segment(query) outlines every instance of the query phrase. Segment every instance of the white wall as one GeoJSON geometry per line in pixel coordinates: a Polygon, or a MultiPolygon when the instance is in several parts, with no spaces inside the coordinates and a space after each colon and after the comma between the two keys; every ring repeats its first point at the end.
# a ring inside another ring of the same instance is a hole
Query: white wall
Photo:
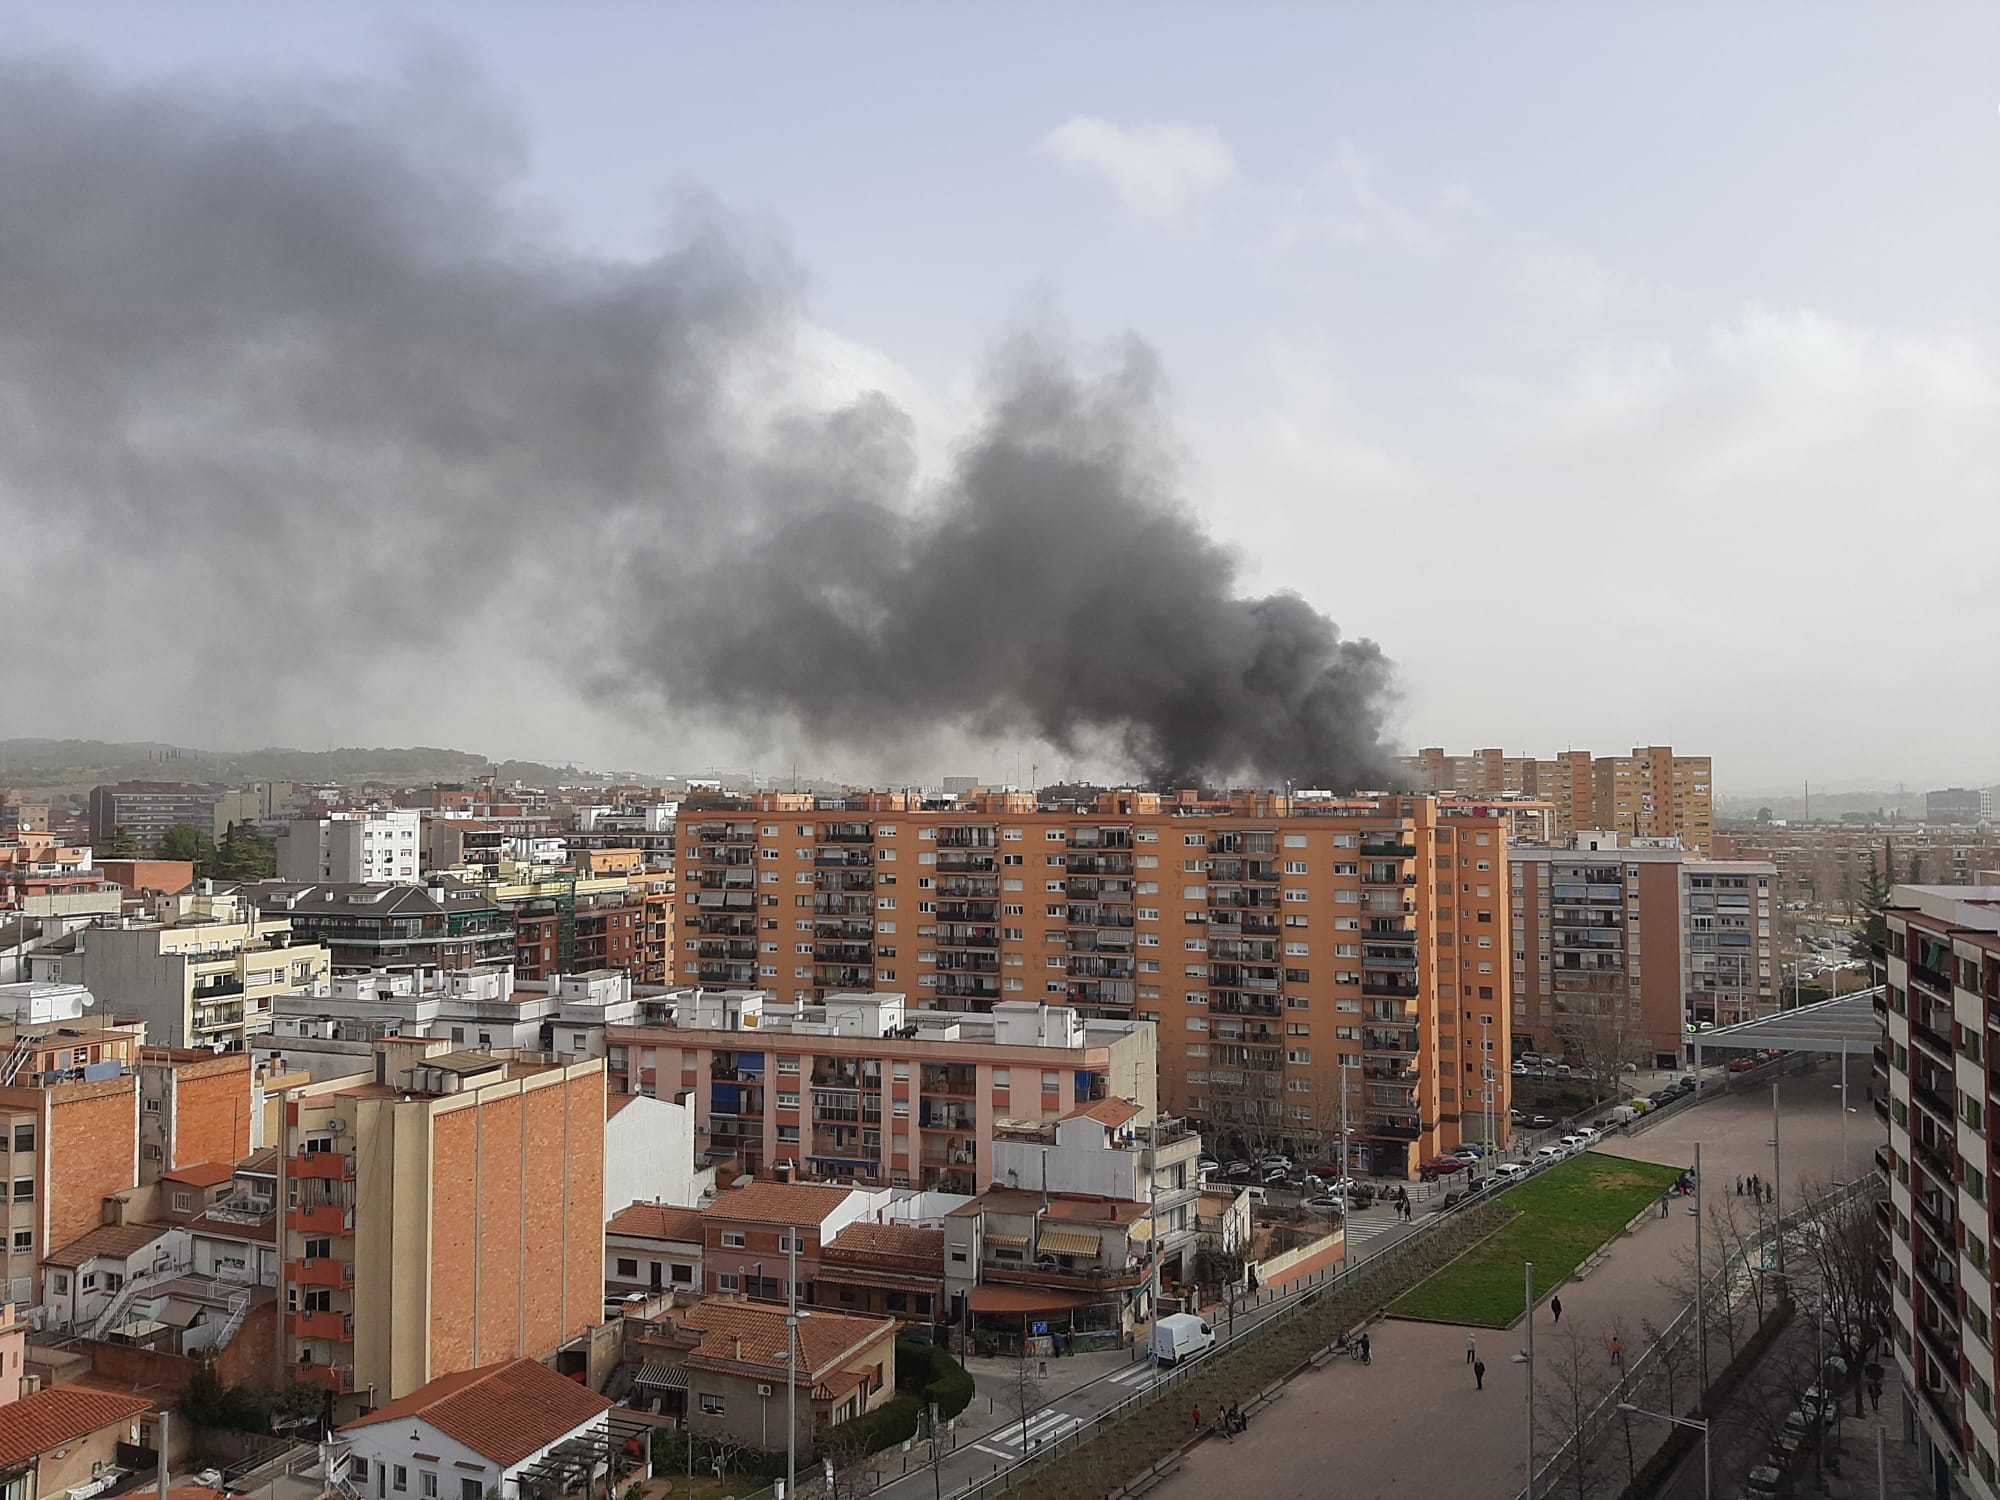
{"type": "MultiPolygon", "coordinates": [[[[555,1444],[551,1444],[503,1471],[488,1459],[419,1419],[411,1421],[385,1421],[343,1432],[349,1444],[350,1489],[371,1500],[422,1500],[422,1472],[436,1474],[438,1500],[460,1500],[462,1480],[478,1482],[482,1496],[489,1488],[498,1488],[503,1497],[517,1496],[516,1476],[539,1461],[555,1444]],[[394,1467],[400,1463],[407,1469],[407,1487],[400,1492],[394,1488],[394,1467]],[[385,1463],[390,1470],[386,1484],[377,1469],[385,1463]],[[365,1480],[355,1465],[362,1460],[368,1464],[365,1480]],[[419,1452],[436,1456],[436,1462],[415,1458],[419,1452]]],[[[601,1413],[560,1440],[605,1429],[607,1419],[601,1413]]]]}
{"type": "Polygon", "coordinates": [[[645,1201],[693,1208],[699,1201],[699,1186],[694,1164],[694,1111],[688,1106],[646,1096],[636,1096],[606,1122],[604,1181],[604,1217],[606,1221],[631,1203],[645,1201]]]}

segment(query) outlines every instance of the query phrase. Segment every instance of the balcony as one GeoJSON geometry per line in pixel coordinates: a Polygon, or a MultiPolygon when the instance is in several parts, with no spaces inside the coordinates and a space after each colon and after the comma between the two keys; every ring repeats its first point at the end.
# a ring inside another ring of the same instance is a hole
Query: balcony
{"type": "Polygon", "coordinates": [[[354,1391],[354,1373],[352,1365],[336,1365],[302,1362],[292,1367],[294,1378],[302,1382],[312,1383],[333,1394],[346,1394],[354,1391]]]}
{"type": "Polygon", "coordinates": [[[287,1213],[286,1228],[304,1233],[323,1234],[352,1234],[354,1224],[354,1209],[330,1202],[293,1207],[287,1213]]]}
{"type": "Polygon", "coordinates": [[[1912,1144],[1917,1161],[1935,1176],[1943,1187],[1956,1189],[1956,1176],[1955,1151],[1939,1146],[1912,1132],[1912,1144]]]}
{"type": "Polygon", "coordinates": [[[1952,983],[1948,974],[1912,959],[1908,963],[1909,976],[1927,987],[1938,997],[1948,1001],[1952,999],[1952,983]]]}
{"type": "Polygon", "coordinates": [[[1368,1117],[1363,1122],[1362,1133],[1367,1136],[1408,1141],[1416,1141],[1422,1138],[1422,1128],[1420,1122],[1380,1117],[1368,1117]]]}
{"type": "Polygon", "coordinates": [[[291,1280],[298,1285],[333,1288],[350,1287],[354,1284],[355,1267],[352,1262],[329,1257],[310,1257],[291,1262],[287,1270],[291,1280]]]}
{"type": "Polygon", "coordinates": [[[839,869],[844,868],[865,869],[872,868],[873,862],[872,852],[858,850],[822,849],[816,853],[814,864],[819,869],[839,869]]]}
{"type": "Polygon", "coordinates": [[[998,871],[998,857],[992,853],[978,852],[960,852],[946,853],[940,852],[936,859],[936,869],[942,874],[992,874],[998,871]]]}
{"type": "Polygon", "coordinates": [[[1384,842],[1364,841],[1360,844],[1359,853],[1363,858],[1408,859],[1416,857],[1418,850],[1414,845],[1390,841],[1384,842]]]}
{"type": "Polygon", "coordinates": [[[304,1310],[290,1314],[290,1329],[295,1337],[316,1339],[338,1344],[353,1343],[353,1319],[350,1313],[334,1310],[304,1310]]]}
{"type": "Polygon", "coordinates": [[[1367,996],[1401,999],[1414,1004],[1418,1000],[1420,993],[1418,986],[1396,982],[1388,979],[1363,977],[1362,993],[1367,996]]]}
{"type": "Polygon", "coordinates": [[[332,1151],[328,1152],[302,1152],[291,1159],[288,1175],[298,1180],[355,1181],[354,1157],[344,1152],[332,1151]]]}

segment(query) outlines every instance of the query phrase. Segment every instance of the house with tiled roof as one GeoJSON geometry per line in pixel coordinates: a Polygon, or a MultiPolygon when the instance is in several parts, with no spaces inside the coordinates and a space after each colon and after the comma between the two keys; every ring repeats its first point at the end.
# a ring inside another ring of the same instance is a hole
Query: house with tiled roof
{"type": "Polygon", "coordinates": [[[821,1250],[811,1301],[817,1306],[877,1316],[885,1315],[917,1325],[937,1322],[944,1306],[944,1232],[905,1224],[862,1221],[850,1225],[821,1250]]]}
{"type": "Polygon", "coordinates": [[[796,1239],[800,1301],[806,1301],[817,1273],[820,1247],[871,1210],[874,1200],[866,1191],[831,1184],[761,1181],[722,1194],[704,1210],[703,1272],[706,1292],[724,1295],[741,1294],[768,1301],[786,1300],[788,1266],[796,1239]]]}
{"type": "Polygon", "coordinates": [[[347,1446],[340,1476],[348,1492],[376,1500],[479,1500],[490,1494],[513,1500],[546,1476],[585,1477],[607,1450],[610,1401],[534,1360],[522,1358],[443,1376],[342,1426],[339,1433],[347,1446]]]}
{"type": "Polygon", "coordinates": [[[41,1289],[42,1326],[53,1329],[74,1329],[96,1337],[110,1331],[95,1326],[121,1300],[130,1301],[127,1287],[137,1288],[186,1274],[192,1266],[191,1241],[185,1228],[160,1222],[98,1226],[43,1257],[41,1289]]]}
{"type": "MultiPolygon", "coordinates": [[[[788,1401],[787,1316],[785,1309],[733,1298],[708,1297],[689,1307],[672,1309],[633,1344],[647,1362],[639,1377],[640,1390],[665,1390],[667,1410],[683,1415],[694,1433],[710,1437],[725,1437],[764,1451],[784,1447],[788,1401]]],[[[810,1452],[818,1433],[870,1411],[893,1397],[896,1321],[816,1311],[797,1322],[796,1433],[800,1452],[810,1452]]]]}
{"type": "Polygon", "coordinates": [[[616,1213],[606,1225],[605,1268],[607,1298],[669,1290],[695,1292],[702,1286],[704,1219],[700,1210],[653,1203],[634,1203],[616,1213]]]}
{"type": "Polygon", "coordinates": [[[155,1403],[147,1398],[61,1384],[0,1407],[0,1494],[15,1500],[38,1500],[87,1483],[115,1463],[118,1444],[137,1444],[140,1426],[155,1411],[155,1403]]]}
{"type": "Polygon", "coordinates": [[[995,1188],[956,1209],[944,1218],[946,1312],[953,1322],[966,1317],[974,1328],[1012,1337],[1096,1332],[1126,1334],[1150,1316],[1159,1287],[1159,1262],[1151,1251],[1151,1204],[1122,1198],[995,1188]]]}

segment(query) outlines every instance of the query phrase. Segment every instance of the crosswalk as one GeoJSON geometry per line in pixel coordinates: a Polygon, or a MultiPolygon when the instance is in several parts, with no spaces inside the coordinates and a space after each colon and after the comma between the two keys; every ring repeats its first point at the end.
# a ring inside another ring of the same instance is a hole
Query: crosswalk
{"type": "Polygon", "coordinates": [[[1156,1378],[1157,1372],[1149,1360],[1135,1364],[1124,1370],[1104,1378],[1107,1383],[1134,1389],[1141,1388],[1149,1384],[1156,1378]]]}
{"type": "Polygon", "coordinates": [[[1061,1437],[1081,1424],[1081,1418],[1048,1406],[1031,1415],[1025,1423],[1013,1421],[987,1435],[972,1446],[1003,1459],[1015,1459],[1061,1437]]]}
{"type": "Polygon", "coordinates": [[[1389,1212],[1376,1215],[1353,1215],[1346,1221],[1345,1236],[1349,1244],[1360,1244],[1398,1228],[1397,1217],[1389,1212]]]}

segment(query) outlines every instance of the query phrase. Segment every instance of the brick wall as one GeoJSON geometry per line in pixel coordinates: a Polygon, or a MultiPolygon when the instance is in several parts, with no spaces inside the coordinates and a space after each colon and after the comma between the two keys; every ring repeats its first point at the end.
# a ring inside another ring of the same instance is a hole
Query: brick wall
{"type": "MultiPolygon", "coordinates": [[[[606,1078],[601,1068],[578,1076],[564,1086],[568,1122],[567,1145],[559,1170],[567,1174],[568,1207],[565,1219],[568,1291],[566,1339],[597,1322],[602,1316],[604,1265],[603,1211],[606,1078]]],[[[552,1186],[561,1187],[561,1179],[552,1176],[552,1186]]]]}
{"type": "Polygon", "coordinates": [[[477,1362],[473,1354],[474,1300],[473,1252],[477,1206],[477,1110],[463,1109],[437,1115],[432,1126],[432,1216],[430,1298],[430,1377],[474,1367],[477,1362]]]}
{"type": "Polygon", "coordinates": [[[250,1154],[251,1092],[251,1057],[247,1052],[229,1054],[202,1062],[175,1064],[178,1081],[175,1097],[174,1158],[168,1165],[175,1168],[206,1162],[235,1162],[250,1154]]]}
{"type": "Polygon", "coordinates": [[[138,1075],[129,1074],[112,1080],[57,1086],[52,1092],[48,1134],[40,1157],[46,1198],[47,1250],[64,1246],[101,1223],[103,1198],[137,1186],[138,1075]]]}

